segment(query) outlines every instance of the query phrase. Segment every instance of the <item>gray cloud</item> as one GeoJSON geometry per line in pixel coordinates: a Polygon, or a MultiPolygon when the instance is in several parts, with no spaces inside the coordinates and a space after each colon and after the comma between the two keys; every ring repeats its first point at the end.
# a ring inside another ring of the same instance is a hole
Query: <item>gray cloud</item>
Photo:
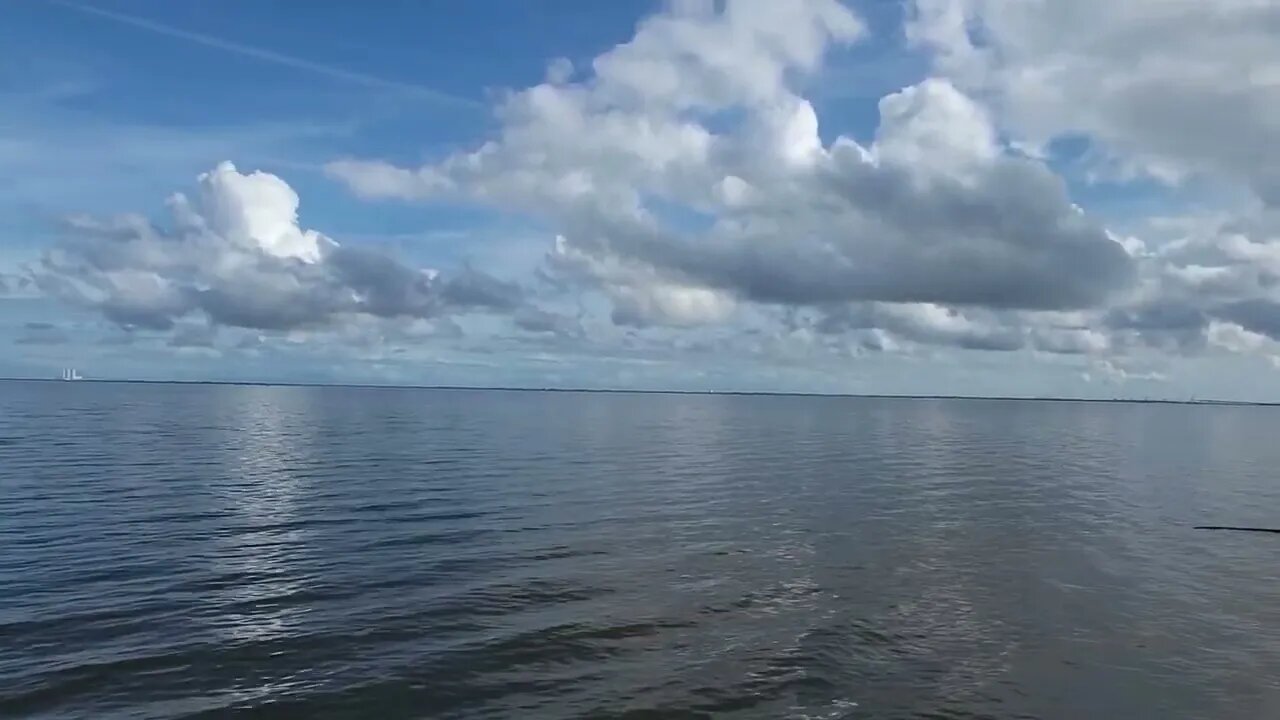
{"type": "Polygon", "coordinates": [[[217,326],[197,323],[187,323],[178,327],[168,340],[168,346],[178,348],[212,348],[216,347],[217,331],[217,326]]]}
{"type": "Polygon", "coordinates": [[[593,75],[574,83],[560,76],[513,95],[499,108],[500,132],[478,149],[417,169],[351,159],[330,165],[329,172],[364,197],[456,198],[514,208],[549,221],[561,234],[548,259],[548,274],[602,291],[613,304],[613,322],[637,327],[694,325],[724,321],[740,301],[790,307],[864,301],[1039,310],[1095,307],[1129,285],[1135,276],[1134,261],[1101,227],[1072,204],[1062,182],[1045,165],[1006,148],[985,110],[946,80],[931,79],[881,99],[877,136],[867,145],[843,137],[824,144],[812,105],[792,91],[786,78],[812,70],[830,45],[855,39],[860,22],[838,3],[815,0],[765,12],[763,4],[731,1],[723,11],[669,12],[641,24],[633,40],[605,53],[592,62],[593,75]],[[711,56],[685,47],[705,35],[725,41],[729,57],[711,56]]]}
{"type": "Polygon", "coordinates": [[[457,312],[511,312],[523,302],[521,288],[469,267],[454,277],[442,277],[436,271],[411,267],[390,256],[360,247],[343,246],[318,233],[296,226],[297,195],[281,179],[263,173],[241,174],[228,163],[200,177],[200,193],[194,202],[178,195],[171,203],[173,222],[171,228],[160,228],[140,218],[128,216],[105,221],[81,217],[68,222],[66,241],[43,257],[32,278],[44,293],[99,310],[105,318],[122,326],[165,331],[187,316],[204,315],[212,324],[272,331],[326,327],[360,314],[388,318],[426,318],[457,312]]]}
{"type": "Polygon", "coordinates": [[[0,296],[15,294],[29,290],[31,286],[31,281],[26,275],[0,272],[0,296]]]}
{"type": "Polygon", "coordinates": [[[1264,335],[1274,340],[1280,340],[1280,301],[1269,299],[1255,298],[1227,304],[1217,308],[1212,312],[1216,317],[1236,324],[1249,331],[1264,335]]]}
{"type": "Polygon", "coordinates": [[[399,315],[428,316],[439,312],[442,302],[437,284],[433,276],[403,265],[390,257],[358,248],[341,248],[330,255],[328,259],[341,282],[353,290],[370,313],[382,317],[399,315]]]}
{"type": "Polygon", "coordinates": [[[1228,178],[1248,184],[1263,200],[1275,205],[1280,184],[1280,145],[1276,141],[1280,108],[1280,50],[1280,7],[1264,2],[1221,0],[1182,3],[1163,0],[1074,0],[1059,7],[1031,6],[1017,0],[913,0],[915,21],[908,26],[908,35],[935,52],[937,68],[963,86],[993,98],[1009,128],[1035,144],[1064,136],[1085,137],[1108,153],[1114,172],[1138,171],[1172,182],[1197,173],[1228,178]]]}
{"type": "Polygon", "coordinates": [[[1280,244],[1276,244],[1280,195],[1280,44],[1275,41],[1280,9],[1266,3],[1229,0],[1177,4],[1162,0],[1074,0],[1070,3],[1037,5],[1011,0],[913,0],[908,38],[933,52],[934,71],[967,92],[986,97],[1004,131],[1027,147],[1053,152],[1055,140],[1069,139],[1086,148],[1078,162],[1094,176],[1118,182],[1142,176],[1171,187],[1208,186],[1216,192],[1195,204],[1209,207],[1198,216],[1153,219],[1146,228],[1156,238],[1142,243],[1138,288],[1099,316],[1099,329],[1108,333],[1119,353],[1155,349],[1168,353],[1198,353],[1217,348],[1235,352],[1276,352],[1265,342],[1280,332],[1280,244]]]}
{"type": "Polygon", "coordinates": [[[848,301],[922,302],[1013,309],[1055,309],[1089,307],[1104,302],[1112,292],[1132,281],[1133,261],[1098,225],[1072,209],[1060,182],[1041,166],[1017,159],[1002,160],[983,174],[977,186],[945,178],[923,185],[914,180],[909,169],[869,163],[858,157],[859,150],[837,147],[833,154],[831,171],[813,183],[809,209],[795,204],[790,211],[812,213],[800,227],[766,228],[691,241],[665,236],[627,245],[616,237],[612,250],[631,252],[653,265],[760,302],[800,305],[848,301]]]}
{"type": "Polygon", "coordinates": [[[1061,355],[1093,355],[1102,353],[1109,349],[1112,340],[1102,333],[1086,327],[1076,328],[1035,328],[1030,331],[1030,344],[1037,351],[1061,355]]]}
{"type": "Polygon", "coordinates": [[[503,281],[469,267],[462,272],[444,281],[440,294],[444,301],[461,308],[481,308],[493,310],[511,311],[520,306],[523,300],[520,288],[515,284],[503,281]]]}
{"type": "Polygon", "coordinates": [[[543,310],[535,307],[530,306],[520,310],[514,317],[514,323],[519,329],[534,333],[548,333],[553,335],[571,337],[581,336],[584,331],[580,321],[576,318],[543,310]]]}
{"type": "Polygon", "coordinates": [[[842,334],[854,331],[869,349],[885,349],[885,332],[891,338],[920,344],[948,346],[971,350],[1012,351],[1026,347],[1027,340],[1024,330],[1010,319],[993,313],[978,311],[964,312],[938,305],[922,304],[863,303],[824,308],[813,328],[823,334],[842,334]]]}
{"type": "Polygon", "coordinates": [[[1112,333],[1119,348],[1152,348],[1171,353],[1199,353],[1212,348],[1225,348],[1237,352],[1246,347],[1260,349],[1258,344],[1246,339],[1246,333],[1270,334],[1270,313],[1280,296],[1274,277],[1280,266],[1280,247],[1269,239],[1275,224],[1268,211],[1232,217],[1226,220],[1187,220],[1180,223],[1178,236],[1144,255],[1140,289],[1135,295],[1109,309],[1100,318],[1101,327],[1112,333]],[[1224,323],[1236,328],[1222,328],[1224,323]]]}
{"type": "Polygon", "coordinates": [[[61,345],[69,342],[69,338],[59,326],[49,322],[28,322],[23,325],[22,332],[14,339],[14,343],[20,345],[61,345]]]}
{"type": "Polygon", "coordinates": [[[1131,306],[1115,308],[1108,313],[1105,319],[1109,327],[1125,330],[1176,332],[1188,331],[1201,331],[1208,324],[1208,317],[1202,309],[1189,302],[1167,300],[1165,301],[1151,301],[1131,306]]]}

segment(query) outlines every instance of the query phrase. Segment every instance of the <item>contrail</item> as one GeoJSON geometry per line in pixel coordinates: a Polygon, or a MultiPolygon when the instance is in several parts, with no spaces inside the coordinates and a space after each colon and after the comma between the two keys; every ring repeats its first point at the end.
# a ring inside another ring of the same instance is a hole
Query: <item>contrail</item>
{"type": "Polygon", "coordinates": [[[344,81],[408,94],[441,104],[470,109],[482,108],[483,104],[475,100],[454,95],[411,83],[396,81],[318,63],[268,50],[185,30],[143,18],[90,6],[66,0],[45,0],[52,4],[171,37],[185,40],[217,49],[344,81]]]}

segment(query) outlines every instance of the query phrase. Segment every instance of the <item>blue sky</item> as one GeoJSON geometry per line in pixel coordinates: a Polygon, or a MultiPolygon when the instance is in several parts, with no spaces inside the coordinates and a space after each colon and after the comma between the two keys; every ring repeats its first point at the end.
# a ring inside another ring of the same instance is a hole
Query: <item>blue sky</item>
{"type": "MultiPolygon", "coordinates": [[[[0,272],[9,291],[0,297],[0,375],[50,377],[71,363],[95,377],[862,392],[1173,397],[1280,393],[1273,376],[1270,213],[1262,183],[1274,158],[1232,143],[1261,143],[1274,128],[1243,126],[1208,134],[1193,110],[1216,98],[1266,109],[1272,85],[1205,88],[1128,73],[1145,62],[1198,51],[1173,31],[1166,37],[1129,34],[1103,2],[1085,1],[1070,18],[1021,11],[1001,20],[1001,4],[956,0],[803,0],[784,9],[751,0],[711,3],[474,0],[378,3],[194,2],[0,2],[0,272]],[[119,216],[147,217],[158,230],[121,256],[119,216]],[[186,236],[168,201],[175,192],[189,197],[206,236],[186,236]],[[1188,327],[1155,327],[1144,319],[1163,307],[1192,308],[1188,327]],[[280,220],[307,254],[272,247],[280,220]],[[1087,84],[1102,72],[1116,89],[1100,95],[1087,84]],[[573,71],[553,78],[562,57],[573,71]]],[[[1221,75],[1280,64],[1244,23],[1228,24],[1246,50],[1211,57],[1221,75]]],[[[1248,8],[1222,0],[1204,10],[1232,19],[1248,8]]],[[[1135,16],[1163,19],[1160,3],[1141,0],[1135,16]]]]}
{"type": "MultiPolygon", "coordinates": [[[[289,175],[291,183],[315,198],[304,210],[316,224],[339,224],[335,232],[412,232],[422,229],[421,212],[371,218],[333,184],[320,181],[319,166],[336,156],[371,154],[410,161],[475,141],[477,128],[492,122],[484,100],[487,93],[538,81],[548,57],[565,52],[589,54],[624,36],[645,2],[615,17],[628,3],[608,4],[609,13],[588,21],[569,2],[530,13],[511,3],[396,3],[371,14],[353,4],[317,3],[302,14],[290,3],[126,3],[87,5],[13,2],[6,8],[7,22],[0,32],[5,47],[6,89],[21,99],[8,123],[50,145],[115,138],[150,146],[147,157],[130,156],[134,147],[96,147],[101,172],[132,164],[141,181],[116,185],[112,192],[73,195],[79,209],[107,211],[156,206],[166,193],[184,181],[156,170],[181,171],[188,180],[224,158],[289,175]],[[525,15],[517,25],[530,31],[493,33],[494,13],[525,15]],[[234,49],[239,45],[315,67],[312,71],[234,49]],[[342,77],[343,73],[379,79],[392,87],[342,77]],[[205,36],[209,44],[178,35],[205,36]]],[[[60,169],[48,163],[44,169],[57,180],[60,169]]],[[[444,225],[466,221],[443,217],[444,225]]]]}

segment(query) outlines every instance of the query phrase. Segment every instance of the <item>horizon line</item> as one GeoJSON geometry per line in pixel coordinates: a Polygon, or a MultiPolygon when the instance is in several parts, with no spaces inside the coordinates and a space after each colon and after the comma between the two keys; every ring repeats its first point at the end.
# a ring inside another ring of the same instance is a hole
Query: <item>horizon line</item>
{"type": "Polygon", "coordinates": [[[698,390],[619,388],[452,385],[434,385],[334,382],[229,380],[207,380],[83,378],[75,380],[41,377],[0,377],[0,382],[86,383],[200,385],[278,387],[294,387],[460,391],[593,393],[634,394],[762,396],[921,400],[975,400],[998,401],[1160,404],[1195,405],[1280,406],[1280,401],[1263,401],[1198,398],[1184,399],[1119,397],[1103,398],[1060,396],[927,394],[781,391],[771,390],[698,390]]]}

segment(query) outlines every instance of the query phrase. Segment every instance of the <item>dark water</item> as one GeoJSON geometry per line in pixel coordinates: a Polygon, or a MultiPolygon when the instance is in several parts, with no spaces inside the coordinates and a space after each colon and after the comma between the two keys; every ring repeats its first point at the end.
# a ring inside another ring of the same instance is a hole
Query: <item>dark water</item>
{"type": "Polygon", "coordinates": [[[63,718],[259,717],[380,718],[758,717],[763,718],[1280,718],[1280,536],[1194,531],[1195,522],[1280,525],[1280,409],[1010,402],[137,385],[0,382],[0,716],[63,718]]]}

